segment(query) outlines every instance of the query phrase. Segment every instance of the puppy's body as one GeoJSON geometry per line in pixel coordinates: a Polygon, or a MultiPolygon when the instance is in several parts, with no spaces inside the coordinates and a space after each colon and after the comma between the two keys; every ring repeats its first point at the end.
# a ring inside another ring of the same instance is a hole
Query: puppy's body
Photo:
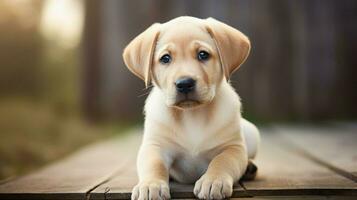
{"type": "Polygon", "coordinates": [[[249,54],[250,43],[247,37],[236,29],[211,18],[205,20],[189,17],[180,17],[163,24],[154,24],[130,43],[124,51],[124,61],[131,71],[144,80],[148,84],[151,80],[154,86],[146,102],[144,135],[137,159],[139,182],[133,189],[132,199],[165,199],[170,197],[168,185],[169,177],[184,183],[195,183],[194,194],[201,199],[222,199],[231,196],[233,184],[243,176],[248,164],[248,157],[253,158],[256,154],[259,141],[259,133],[255,126],[241,117],[241,105],[239,97],[227,80],[231,74],[242,64],[249,54]]]}
{"type": "MultiPolygon", "coordinates": [[[[145,130],[143,142],[143,146],[154,143],[160,146],[162,157],[165,158],[165,165],[170,169],[169,173],[175,180],[185,183],[193,183],[203,175],[212,159],[220,153],[225,147],[235,145],[240,146],[244,149],[251,150],[241,160],[241,169],[237,170],[244,173],[248,157],[253,158],[257,152],[258,138],[258,131],[253,127],[246,120],[241,118],[240,108],[241,106],[239,98],[233,89],[228,83],[224,82],[220,87],[219,92],[211,103],[202,107],[190,110],[181,110],[165,106],[165,99],[159,89],[154,88],[146,102],[145,111],[146,115],[145,126],[145,130]],[[251,139],[245,143],[244,135],[240,134],[243,127],[242,133],[248,133],[247,139],[251,139]]],[[[138,161],[143,158],[139,156],[138,161]]],[[[236,174],[240,177],[243,174],[236,174]]]]}

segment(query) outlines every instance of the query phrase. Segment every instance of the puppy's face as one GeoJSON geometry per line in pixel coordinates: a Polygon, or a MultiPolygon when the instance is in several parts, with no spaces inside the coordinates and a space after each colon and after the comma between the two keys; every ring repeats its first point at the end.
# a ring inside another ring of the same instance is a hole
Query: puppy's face
{"type": "Polygon", "coordinates": [[[147,84],[151,81],[161,90],[166,100],[167,106],[183,109],[194,108],[200,105],[206,104],[213,100],[221,82],[229,78],[230,74],[237,69],[244,61],[248,55],[250,47],[249,40],[239,31],[229,26],[211,18],[204,20],[191,17],[180,17],[163,24],[154,24],[130,43],[126,48],[123,55],[125,63],[132,72],[144,80],[147,84]]]}
{"type": "Polygon", "coordinates": [[[152,74],[153,81],[162,91],[165,96],[167,106],[172,106],[180,108],[192,108],[210,102],[215,96],[217,86],[223,78],[224,74],[220,65],[218,52],[214,41],[205,28],[193,23],[186,24],[178,27],[176,22],[171,24],[166,24],[158,39],[153,59],[152,74]]]}

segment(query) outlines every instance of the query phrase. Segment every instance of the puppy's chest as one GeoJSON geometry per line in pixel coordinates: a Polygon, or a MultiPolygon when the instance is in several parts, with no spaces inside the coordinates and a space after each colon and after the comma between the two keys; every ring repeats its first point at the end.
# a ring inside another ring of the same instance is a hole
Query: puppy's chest
{"type": "Polygon", "coordinates": [[[181,153],[189,155],[194,157],[203,152],[208,151],[215,147],[215,146],[219,145],[219,141],[214,139],[215,132],[214,134],[214,129],[211,124],[204,120],[199,118],[197,119],[190,118],[186,118],[175,131],[176,131],[176,141],[182,148],[180,149],[181,153]]]}

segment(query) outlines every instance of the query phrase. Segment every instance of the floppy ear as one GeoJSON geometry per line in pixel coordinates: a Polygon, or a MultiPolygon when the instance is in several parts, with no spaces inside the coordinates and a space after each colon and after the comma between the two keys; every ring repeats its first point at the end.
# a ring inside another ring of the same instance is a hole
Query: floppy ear
{"type": "Polygon", "coordinates": [[[208,18],[206,21],[207,26],[207,30],[211,36],[214,40],[216,44],[221,63],[222,68],[226,78],[228,80],[231,74],[240,67],[241,64],[245,61],[249,54],[251,46],[248,38],[242,33],[236,29],[212,18],[208,18]]]}
{"type": "Polygon", "coordinates": [[[159,35],[159,30],[160,24],[155,23],[134,39],[130,42],[124,50],[123,54],[123,58],[126,65],[130,71],[140,78],[145,81],[146,88],[150,82],[150,73],[151,67],[153,63],[153,58],[155,50],[157,39],[159,35]]]}

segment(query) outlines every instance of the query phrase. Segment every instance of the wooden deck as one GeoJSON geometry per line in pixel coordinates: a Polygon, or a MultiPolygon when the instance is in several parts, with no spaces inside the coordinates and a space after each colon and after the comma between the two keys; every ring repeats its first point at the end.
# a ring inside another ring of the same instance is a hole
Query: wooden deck
{"type": "MultiPolygon", "coordinates": [[[[233,197],[239,197],[259,199],[299,199],[303,198],[314,199],[357,199],[357,125],[347,125],[339,124],[334,126],[325,127],[273,126],[262,129],[262,145],[255,163],[258,167],[258,176],[254,181],[242,182],[237,183],[234,190],[233,197]]],[[[67,158],[26,176],[0,184],[0,199],[105,199],[128,199],[132,188],[137,182],[135,159],[140,140],[140,131],[133,131],[124,136],[87,147],[67,158]]],[[[171,183],[171,198],[194,198],[192,185],[182,185],[175,183],[171,183]]]]}

